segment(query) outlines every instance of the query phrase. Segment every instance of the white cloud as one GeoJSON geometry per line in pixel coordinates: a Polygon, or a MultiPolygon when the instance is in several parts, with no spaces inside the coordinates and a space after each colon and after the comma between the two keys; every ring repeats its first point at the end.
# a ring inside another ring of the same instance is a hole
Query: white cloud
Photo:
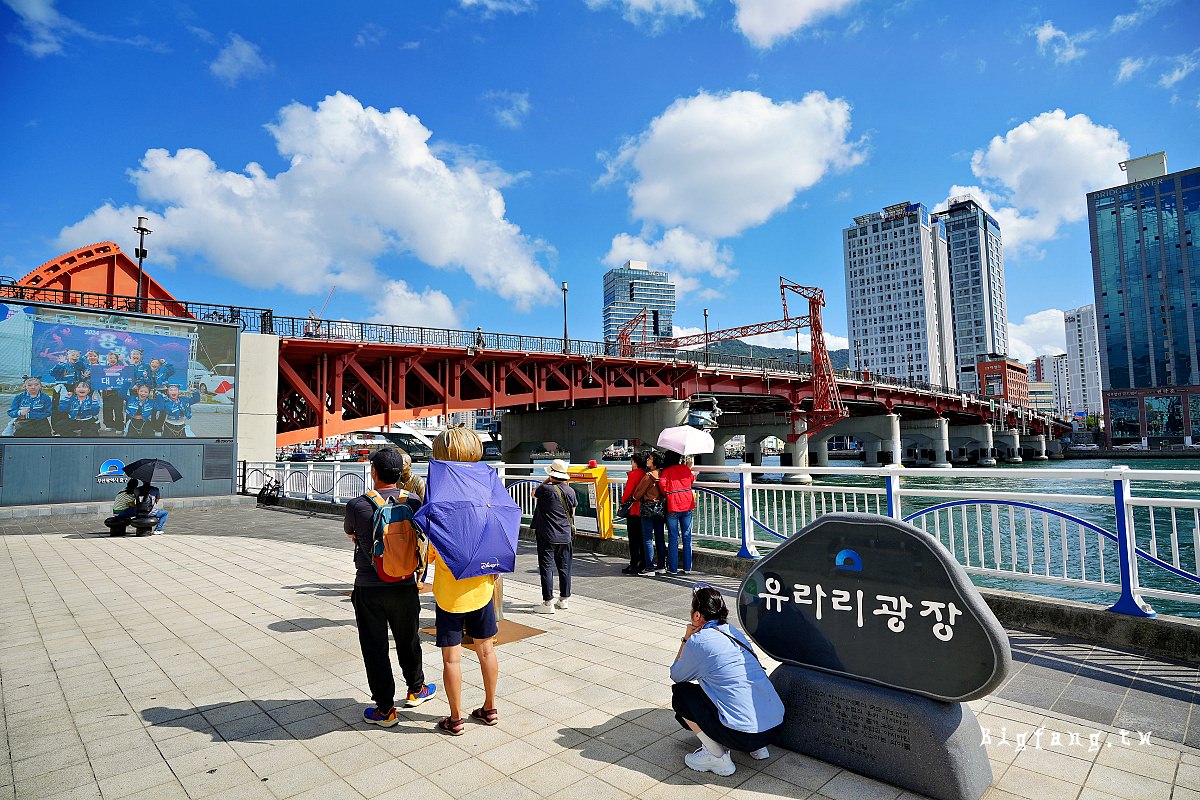
{"type": "Polygon", "coordinates": [[[656,31],[661,30],[666,24],[674,19],[691,19],[704,16],[697,0],[585,0],[589,9],[596,10],[612,6],[620,7],[625,19],[637,25],[645,25],[656,31]]]}
{"type": "Polygon", "coordinates": [[[56,0],[1,0],[14,11],[26,36],[10,33],[8,38],[19,45],[31,55],[39,58],[49,55],[56,55],[64,53],[64,41],[76,37],[93,41],[123,44],[146,48],[158,52],[165,52],[165,47],[143,36],[122,38],[94,32],[74,20],[59,13],[55,6],[56,0]]]}
{"type": "Polygon", "coordinates": [[[758,48],[769,48],[777,42],[808,26],[815,24],[823,18],[841,13],[854,4],[857,0],[732,0],[736,8],[735,24],[747,39],[758,48]]]}
{"type": "Polygon", "coordinates": [[[1120,61],[1116,78],[1117,83],[1124,83],[1130,80],[1133,76],[1150,64],[1147,59],[1140,58],[1126,57],[1120,61]]]}
{"type": "Polygon", "coordinates": [[[492,113],[501,126],[514,130],[520,128],[531,109],[529,98],[529,92],[491,91],[484,94],[484,99],[490,101],[492,113]]]}
{"type": "Polygon", "coordinates": [[[610,183],[628,171],[634,173],[628,189],[634,218],[667,226],[681,225],[704,237],[727,237],[763,222],[788,205],[799,191],[818,183],[830,169],[846,169],[864,161],[862,143],[848,141],[851,124],[849,103],[814,90],[798,102],[776,102],[755,92],[742,91],[726,94],[701,94],[674,102],[638,136],[625,142],[616,156],[608,159],[607,173],[599,182],[610,183]]]}
{"type": "Polygon", "coordinates": [[[949,197],[970,193],[998,218],[1006,253],[1036,250],[1037,245],[1056,237],[1061,225],[1082,220],[1086,215],[1085,193],[1096,189],[1123,183],[1125,179],[1117,164],[1129,157],[1129,147],[1116,129],[1095,123],[1083,114],[1067,117],[1064,111],[1057,109],[1039,115],[992,139],[987,148],[973,152],[971,170],[984,186],[952,186],[949,197]]]}
{"type": "MultiPolygon", "coordinates": [[[[170,265],[183,255],[202,257],[220,274],[256,288],[282,286],[301,292],[320,292],[332,284],[377,296],[381,278],[375,263],[383,257],[408,255],[437,268],[464,271],[480,287],[522,311],[552,296],[554,284],[534,258],[543,246],[506,219],[502,193],[470,164],[448,163],[429,147],[430,131],[400,107],[384,111],[362,106],[356,98],[340,93],[325,98],[315,109],[296,103],[282,109],[276,122],[268,127],[289,167],[271,177],[255,162],[240,172],[224,171],[202,150],[149,150],[131,176],[142,203],[132,207],[102,206],[81,221],[62,230],[58,238],[63,250],[107,238],[130,243],[129,221],[141,213],[151,218],[151,246],[153,263],[170,265]]],[[[417,306],[406,313],[423,313],[417,306]]]]}
{"type": "Polygon", "coordinates": [[[1174,4],[1175,0],[1138,0],[1135,10],[1131,13],[1115,16],[1111,25],[1110,31],[1115,33],[1135,27],[1156,14],[1160,9],[1174,4]]]}
{"type": "Polygon", "coordinates": [[[211,73],[231,87],[235,86],[244,78],[253,78],[271,72],[272,66],[264,60],[257,46],[235,33],[231,33],[228,42],[209,66],[211,73]]]}
{"type": "Polygon", "coordinates": [[[536,0],[460,0],[460,7],[481,9],[486,16],[492,16],[498,13],[522,13],[534,10],[536,6],[536,0]]]}
{"type": "Polygon", "coordinates": [[[1189,75],[1200,66],[1200,48],[1189,53],[1174,57],[1171,61],[1175,64],[1174,69],[1160,76],[1159,85],[1164,88],[1170,89],[1189,75]]]}
{"type": "Polygon", "coordinates": [[[1028,362],[1041,355],[1051,355],[1065,353],[1065,312],[1058,309],[1048,309],[1027,315],[1020,323],[1008,322],[1009,355],[1022,363],[1028,362]]]}
{"type": "MultiPolygon", "coordinates": [[[[679,338],[703,334],[705,330],[701,327],[673,326],[672,338],[679,338]]],[[[685,350],[693,350],[702,349],[704,345],[700,344],[679,348],[685,350]]]]}
{"type": "Polygon", "coordinates": [[[1092,32],[1086,32],[1072,37],[1054,26],[1052,22],[1047,20],[1033,30],[1032,34],[1036,39],[1039,50],[1044,56],[1048,51],[1054,55],[1056,63],[1063,64],[1068,63],[1082,57],[1087,52],[1078,45],[1092,37],[1092,32]]]}
{"type": "Polygon", "coordinates": [[[610,267],[619,266],[629,259],[646,261],[652,268],[669,272],[680,297],[695,292],[702,300],[721,296],[718,290],[703,287],[702,278],[706,276],[728,283],[738,274],[730,266],[733,256],[729,248],[721,246],[715,241],[701,238],[679,227],[667,230],[657,242],[650,242],[643,238],[620,233],[613,238],[610,250],[603,260],[610,267]]]}
{"type": "Polygon", "coordinates": [[[372,316],[367,321],[392,324],[413,324],[414,315],[419,314],[421,326],[440,328],[459,328],[462,320],[445,292],[429,288],[417,293],[404,280],[388,280],[372,292],[375,298],[372,316]]]}
{"type": "MultiPolygon", "coordinates": [[[[747,338],[739,340],[759,346],[794,350],[796,346],[796,331],[775,332],[747,338]]],[[[849,340],[845,337],[825,333],[826,348],[830,350],[845,349],[849,347],[849,340]]],[[[805,352],[811,352],[811,335],[803,329],[799,331],[799,341],[800,349],[805,352]]]]}
{"type": "Polygon", "coordinates": [[[354,46],[360,48],[377,45],[381,43],[386,36],[387,30],[375,22],[368,22],[358,32],[355,39],[354,46]]]}

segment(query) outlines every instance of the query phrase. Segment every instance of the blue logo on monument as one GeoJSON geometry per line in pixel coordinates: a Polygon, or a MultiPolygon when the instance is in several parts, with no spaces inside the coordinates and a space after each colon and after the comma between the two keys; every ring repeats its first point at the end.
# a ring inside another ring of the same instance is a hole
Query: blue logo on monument
{"type": "Polygon", "coordinates": [[[844,549],[836,554],[834,561],[834,569],[839,570],[855,572],[862,572],[862,558],[855,550],[844,549]]]}
{"type": "Polygon", "coordinates": [[[124,482],[126,478],[124,471],[125,466],[124,462],[118,459],[108,459],[102,463],[99,472],[96,476],[97,483],[115,483],[124,482]]]}

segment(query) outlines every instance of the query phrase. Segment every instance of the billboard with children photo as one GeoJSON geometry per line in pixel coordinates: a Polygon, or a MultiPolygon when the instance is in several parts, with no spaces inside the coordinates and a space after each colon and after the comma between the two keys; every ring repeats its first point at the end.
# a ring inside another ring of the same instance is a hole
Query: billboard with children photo
{"type": "Polygon", "coordinates": [[[6,412],[0,436],[28,438],[233,438],[235,389],[229,380],[214,385],[212,368],[236,363],[237,329],[232,326],[178,319],[22,303],[0,304],[0,407],[6,412]]]}

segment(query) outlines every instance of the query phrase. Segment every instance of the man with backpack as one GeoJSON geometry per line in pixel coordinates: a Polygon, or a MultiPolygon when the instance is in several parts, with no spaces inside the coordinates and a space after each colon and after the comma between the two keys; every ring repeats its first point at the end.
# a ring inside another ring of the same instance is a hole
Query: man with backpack
{"type": "Polygon", "coordinates": [[[375,705],[364,710],[364,722],[385,727],[394,726],[398,721],[395,705],[396,686],[389,658],[388,633],[389,627],[395,642],[398,661],[407,687],[405,707],[416,707],[436,695],[436,684],[424,682],[419,630],[420,603],[416,572],[423,568],[423,553],[411,554],[416,531],[410,520],[421,504],[419,497],[396,487],[404,467],[403,452],[394,447],[386,447],[371,455],[371,473],[374,489],[347,504],[344,526],[345,534],[355,542],[354,561],[357,573],[351,596],[367,678],[375,705]],[[404,552],[396,552],[397,542],[404,546],[404,552]]]}

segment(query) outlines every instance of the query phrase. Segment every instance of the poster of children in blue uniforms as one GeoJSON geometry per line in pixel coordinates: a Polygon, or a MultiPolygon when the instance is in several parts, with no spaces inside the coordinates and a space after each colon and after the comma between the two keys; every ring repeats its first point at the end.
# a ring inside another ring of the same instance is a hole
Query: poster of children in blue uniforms
{"type": "Polygon", "coordinates": [[[0,419],[0,435],[25,437],[228,438],[233,436],[234,406],[213,397],[217,384],[212,367],[236,361],[237,328],[177,318],[156,318],[89,309],[0,302],[0,408],[7,416],[0,419]]]}

